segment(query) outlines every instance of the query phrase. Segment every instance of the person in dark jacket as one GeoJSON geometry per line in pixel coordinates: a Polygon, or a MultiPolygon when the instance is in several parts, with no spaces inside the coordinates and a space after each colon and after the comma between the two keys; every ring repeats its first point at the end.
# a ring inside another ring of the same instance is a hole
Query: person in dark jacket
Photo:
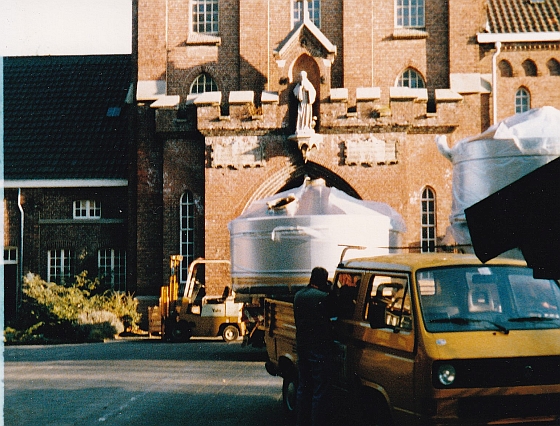
{"type": "Polygon", "coordinates": [[[323,426],[328,425],[332,416],[331,405],[331,391],[334,366],[334,338],[330,319],[334,314],[329,290],[328,274],[327,270],[321,267],[316,267],[312,271],[308,286],[296,293],[294,300],[294,314],[296,326],[296,342],[298,357],[299,385],[297,391],[297,426],[323,426]]]}

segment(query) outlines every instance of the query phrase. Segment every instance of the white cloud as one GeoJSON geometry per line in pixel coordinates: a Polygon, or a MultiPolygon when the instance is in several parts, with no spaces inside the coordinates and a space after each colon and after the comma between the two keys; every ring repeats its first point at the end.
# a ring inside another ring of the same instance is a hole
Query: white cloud
{"type": "Polygon", "coordinates": [[[0,56],[69,55],[131,53],[132,25],[132,0],[0,0],[0,56]]]}

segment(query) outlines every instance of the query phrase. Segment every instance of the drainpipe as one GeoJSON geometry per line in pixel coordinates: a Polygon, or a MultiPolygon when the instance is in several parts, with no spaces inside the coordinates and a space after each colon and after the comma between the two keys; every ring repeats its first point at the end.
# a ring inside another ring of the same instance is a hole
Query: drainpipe
{"type": "Polygon", "coordinates": [[[24,211],[22,205],[22,199],[21,188],[18,188],[18,206],[20,213],[20,242],[19,263],[19,279],[16,281],[20,284],[16,295],[16,317],[20,306],[22,293],[23,268],[24,246],[24,224],[25,218],[24,211]]]}
{"type": "Polygon", "coordinates": [[[493,112],[493,123],[494,125],[497,121],[498,114],[497,109],[498,109],[497,102],[497,58],[501,51],[501,47],[502,43],[496,40],[495,45],[496,50],[492,58],[492,90],[493,112]]]}

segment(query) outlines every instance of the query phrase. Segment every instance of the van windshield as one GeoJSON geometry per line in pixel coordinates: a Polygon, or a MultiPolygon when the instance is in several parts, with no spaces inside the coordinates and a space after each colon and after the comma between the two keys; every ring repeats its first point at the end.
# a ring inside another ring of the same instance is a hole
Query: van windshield
{"type": "Polygon", "coordinates": [[[555,280],[535,279],[530,268],[505,266],[481,265],[479,266],[460,266],[419,270],[416,275],[416,279],[425,327],[428,332],[455,332],[479,330],[489,330],[507,333],[511,330],[560,328],[560,287],[555,280]]]}

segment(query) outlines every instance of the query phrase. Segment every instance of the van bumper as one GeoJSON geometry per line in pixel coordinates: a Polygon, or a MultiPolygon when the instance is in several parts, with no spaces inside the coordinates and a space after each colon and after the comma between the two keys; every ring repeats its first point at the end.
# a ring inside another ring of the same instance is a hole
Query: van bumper
{"type": "Polygon", "coordinates": [[[534,393],[518,394],[508,394],[507,389],[502,388],[500,394],[460,396],[455,398],[433,399],[424,403],[422,408],[430,412],[422,423],[428,425],[467,425],[471,426],[484,425],[560,425],[560,393],[544,393],[542,388],[534,393]]]}

